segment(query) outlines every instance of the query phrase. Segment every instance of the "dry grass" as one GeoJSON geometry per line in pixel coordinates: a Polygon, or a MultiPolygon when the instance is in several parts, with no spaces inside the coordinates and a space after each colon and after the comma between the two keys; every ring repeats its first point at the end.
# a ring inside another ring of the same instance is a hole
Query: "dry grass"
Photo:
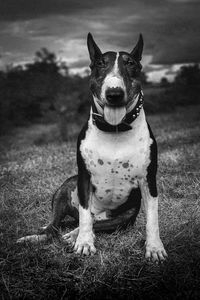
{"type": "Polygon", "coordinates": [[[10,135],[1,138],[1,161],[0,228],[0,266],[1,270],[0,285],[1,299],[110,299],[114,298],[129,299],[200,299],[200,229],[199,225],[200,213],[199,187],[200,181],[199,171],[200,151],[199,127],[200,122],[200,106],[182,108],[171,114],[148,117],[157,139],[160,151],[159,158],[159,169],[158,182],[161,200],[160,205],[160,222],[161,236],[168,252],[169,258],[163,265],[154,265],[144,260],[145,219],[142,211],[134,227],[130,227],[123,231],[117,231],[112,234],[98,234],[96,241],[98,252],[96,256],[84,258],[76,256],[68,246],[57,242],[41,245],[15,245],[17,238],[36,231],[38,227],[47,223],[50,217],[50,198],[55,189],[69,176],[76,173],[75,150],[75,142],[65,143],[57,141],[58,133],[55,126],[33,126],[29,128],[20,128],[13,131],[10,135]],[[45,136],[46,143],[42,142],[41,136],[45,136]]]}

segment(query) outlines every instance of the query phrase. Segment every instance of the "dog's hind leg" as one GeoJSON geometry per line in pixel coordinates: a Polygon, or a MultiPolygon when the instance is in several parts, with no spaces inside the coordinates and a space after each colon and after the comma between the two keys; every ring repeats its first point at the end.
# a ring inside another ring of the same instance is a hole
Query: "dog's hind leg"
{"type": "Polygon", "coordinates": [[[68,233],[67,233],[62,236],[63,240],[63,241],[68,243],[72,246],[74,246],[76,242],[77,236],[78,238],[79,231],[79,227],[76,228],[68,233]]]}
{"type": "Polygon", "coordinates": [[[73,176],[73,177],[68,178],[59,188],[55,193],[53,196],[52,201],[52,206],[53,216],[52,220],[49,225],[40,232],[41,234],[45,233],[48,235],[53,236],[57,236],[61,225],[61,223],[66,216],[70,216],[74,218],[78,221],[78,215],[79,217],[78,208],[78,199],[75,199],[74,207],[73,205],[72,193],[76,190],[77,182],[77,176],[73,176]]]}
{"type": "MultiPolygon", "coordinates": [[[[53,213],[52,220],[49,225],[43,227],[39,230],[37,234],[25,236],[17,240],[18,243],[28,242],[33,243],[44,242],[49,239],[53,237],[58,237],[62,221],[66,216],[70,216],[74,218],[78,222],[79,217],[77,191],[77,176],[74,176],[67,179],[58,189],[53,196],[52,201],[52,209],[53,213]]],[[[101,231],[106,232],[112,232],[119,228],[125,227],[129,224],[134,222],[137,215],[139,211],[141,195],[139,190],[133,190],[130,195],[128,201],[117,209],[111,212],[110,218],[103,220],[96,220],[94,223],[94,231],[97,232],[101,231]]],[[[76,241],[79,231],[79,227],[78,227],[68,233],[62,235],[63,241],[74,245],[76,241]]]]}
{"type": "Polygon", "coordinates": [[[38,242],[42,242],[53,237],[58,237],[59,235],[59,231],[61,224],[62,221],[67,215],[72,217],[76,220],[78,221],[78,202],[75,202],[77,201],[73,199],[73,193],[76,189],[77,183],[77,176],[73,176],[73,177],[68,178],[59,188],[55,193],[53,196],[52,201],[52,207],[53,215],[52,220],[49,225],[45,226],[40,229],[39,230],[38,234],[31,235],[23,237],[17,240],[18,243],[27,242],[37,243],[38,242]],[[75,201],[74,205],[72,205],[74,200],[75,201]]]}
{"type": "Polygon", "coordinates": [[[115,209],[110,211],[110,218],[109,218],[105,220],[99,220],[94,223],[94,228],[95,232],[112,232],[118,229],[126,228],[129,224],[133,225],[139,212],[141,203],[141,193],[139,188],[137,188],[132,190],[126,202],[115,209]]]}
{"type": "MultiPolygon", "coordinates": [[[[138,189],[134,189],[132,190],[126,203],[122,204],[121,206],[114,210],[110,211],[110,218],[107,219],[95,220],[93,226],[95,233],[98,232],[105,232],[110,233],[116,230],[117,229],[126,228],[128,224],[132,224],[134,223],[140,209],[141,199],[141,193],[139,187],[138,189]]],[[[79,227],[78,227],[73,230],[63,235],[62,234],[63,241],[68,243],[74,246],[79,233],[79,227]]]]}

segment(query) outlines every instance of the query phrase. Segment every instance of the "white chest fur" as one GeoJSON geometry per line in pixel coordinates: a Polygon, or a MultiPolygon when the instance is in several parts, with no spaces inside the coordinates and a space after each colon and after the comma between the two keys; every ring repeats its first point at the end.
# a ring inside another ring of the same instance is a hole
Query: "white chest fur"
{"type": "Polygon", "coordinates": [[[91,182],[95,189],[94,195],[92,197],[91,209],[96,214],[109,209],[114,209],[126,201],[132,189],[138,187],[138,182],[141,178],[145,178],[147,174],[147,168],[150,162],[150,146],[152,142],[150,138],[148,129],[143,109],[137,119],[132,123],[132,130],[124,132],[114,133],[104,132],[98,129],[92,122],[91,117],[89,121],[89,127],[86,133],[86,137],[82,142],[80,148],[81,153],[85,161],[87,169],[91,175],[91,182]]]}

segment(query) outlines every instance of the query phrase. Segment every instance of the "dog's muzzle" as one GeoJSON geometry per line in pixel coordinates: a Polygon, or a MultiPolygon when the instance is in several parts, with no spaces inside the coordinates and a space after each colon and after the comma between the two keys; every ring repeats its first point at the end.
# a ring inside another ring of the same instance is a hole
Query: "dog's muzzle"
{"type": "Polygon", "coordinates": [[[118,87],[114,87],[110,88],[107,88],[106,92],[105,93],[106,99],[108,103],[108,105],[112,106],[116,106],[116,107],[125,105],[124,101],[125,95],[124,90],[122,88],[118,87]]]}

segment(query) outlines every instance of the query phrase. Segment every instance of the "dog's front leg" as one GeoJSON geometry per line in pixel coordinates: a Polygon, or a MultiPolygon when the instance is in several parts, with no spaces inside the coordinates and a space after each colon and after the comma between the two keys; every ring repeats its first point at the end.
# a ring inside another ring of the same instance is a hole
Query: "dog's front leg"
{"type": "Polygon", "coordinates": [[[140,186],[142,197],[143,202],[146,215],[146,251],[145,255],[146,259],[151,260],[154,262],[162,261],[166,259],[167,255],[162,242],[160,238],[159,232],[158,215],[158,198],[157,196],[155,197],[151,195],[149,188],[149,186],[146,180],[142,179],[140,182],[140,186]]]}
{"type": "Polygon", "coordinates": [[[78,176],[78,185],[79,207],[79,231],[74,248],[77,254],[81,254],[81,253],[85,255],[94,254],[96,251],[94,245],[93,220],[90,208],[91,204],[92,191],[91,188],[90,180],[90,176],[87,171],[88,170],[80,170],[78,176]]]}

